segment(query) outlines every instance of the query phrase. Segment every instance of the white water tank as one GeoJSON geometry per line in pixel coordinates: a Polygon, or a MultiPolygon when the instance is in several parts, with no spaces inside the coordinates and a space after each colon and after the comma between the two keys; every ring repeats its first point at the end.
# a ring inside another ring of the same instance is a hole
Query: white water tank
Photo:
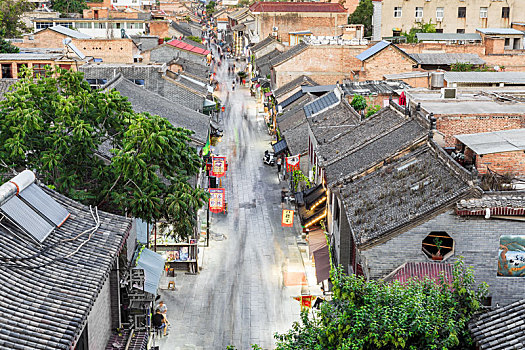
{"type": "Polygon", "coordinates": [[[432,72],[431,75],[431,89],[440,89],[444,87],[444,72],[432,72]]]}

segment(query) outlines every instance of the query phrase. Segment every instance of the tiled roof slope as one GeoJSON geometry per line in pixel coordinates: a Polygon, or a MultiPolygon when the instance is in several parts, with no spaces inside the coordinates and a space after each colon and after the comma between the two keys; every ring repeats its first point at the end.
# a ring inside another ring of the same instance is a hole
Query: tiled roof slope
{"type": "Polygon", "coordinates": [[[171,63],[183,66],[183,71],[200,77],[203,78],[208,78],[210,71],[209,67],[186,59],[181,57],[176,57],[171,63]]]}
{"type": "Polygon", "coordinates": [[[255,60],[255,64],[257,68],[260,72],[260,76],[263,77],[268,77],[266,76],[270,74],[270,60],[280,55],[281,51],[274,49],[274,50],[259,58],[255,60]]]}
{"type": "Polygon", "coordinates": [[[456,206],[458,210],[481,210],[493,208],[512,208],[516,209],[525,208],[525,194],[522,192],[503,192],[495,194],[489,193],[485,194],[480,198],[475,198],[462,200],[458,202],[456,206]]]}
{"type": "Polygon", "coordinates": [[[117,89],[122,95],[127,97],[133,108],[137,112],[146,112],[166,118],[170,123],[176,127],[180,127],[185,128],[194,132],[191,138],[200,143],[205,144],[207,139],[209,127],[209,117],[203,114],[182,105],[175,101],[171,101],[161,96],[139,86],[120,75],[104,87],[107,89],[117,89]]]}
{"type": "Polygon", "coordinates": [[[260,1],[253,4],[249,7],[251,12],[311,12],[345,13],[346,9],[341,5],[337,3],[327,3],[305,2],[266,2],[260,1]]]}
{"type": "Polygon", "coordinates": [[[308,48],[308,44],[304,43],[306,42],[302,42],[299,44],[294,46],[288,50],[282,53],[278,56],[270,60],[270,65],[272,66],[276,66],[282,63],[299,54],[304,51],[308,48]]]}
{"type": "Polygon", "coordinates": [[[313,86],[318,85],[314,80],[309,77],[305,75],[302,75],[295,79],[275,90],[273,94],[276,99],[278,99],[282,96],[296,88],[305,85],[309,86],[313,86]]]}
{"type": "Polygon", "coordinates": [[[271,44],[272,43],[278,41],[270,35],[258,43],[256,44],[250,49],[252,53],[255,53],[261,49],[271,44]]]}
{"type": "Polygon", "coordinates": [[[406,262],[383,279],[386,281],[398,281],[401,283],[406,283],[412,279],[423,280],[427,278],[438,282],[444,273],[446,283],[451,283],[453,280],[453,265],[451,264],[440,262],[432,262],[428,261],[426,262],[406,262]]]}
{"type": "Polygon", "coordinates": [[[418,140],[422,140],[427,134],[427,130],[414,120],[408,120],[394,128],[365,143],[358,146],[351,152],[331,163],[325,167],[327,180],[328,184],[342,183],[345,179],[350,178],[374,166],[385,159],[408,147],[418,140]]]}
{"type": "Polygon", "coordinates": [[[497,350],[520,349],[525,348],[525,299],[524,299],[502,307],[496,308],[476,318],[469,326],[473,339],[480,350],[497,350]]]}
{"type": "Polygon", "coordinates": [[[277,118],[277,122],[280,130],[282,132],[292,129],[298,125],[306,121],[306,117],[303,109],[304,105],[312,101],[314,97],[310,95],[304,95],[293,103],[282,115],[277,118]]]}
{"type": "Polygon", "coordinates": [[[337,96],[333,90],[316,99],[304,107],[306,117],[310,117],[333,105],[340,102],[340,96],[337,96]]]}
{"type": "MultiPolygon", "coordinates": [[[[44,242],[45,249],[35,247],[26,240],[20,240],[2,228],[0,236],[0,253],[1,257],[32,258],[22,261],[2,262],[0,270],[0,349],[40,349],[44,350],[71,349],[87,321],[88,315],[131,228],[131,219],[99,211],[100,226],[90,238],[85,234],[75,239],[85,231],[96,226],[89,208],[42,186],[43,190],[72,214],[63,224],[49,235],[44,242]],[[79,251],[67,259],[63,257],[80,247],[79,251]]],[[[13,232],[23,236],[19,229],[12,227],[13,232]]]]}
{"type": "MultiPolygon", "coordinates": [[[[307,141],[308,133],[308,125],[306,121],[299,124],[292,129],[290,129],[282,133],[282,134],[286,141],[289,149],[291,153],[295,155],[299,154],[303,154],[307,151],[308,145],[307,141]]],[[[303,113],[301,110],[296,113],[303,113]]]]}
{"type": "MultiPolygon", "coordinates": [[[[448,165],[442,159],[443,155],[437,156],[439,151],[425,143],[374,171],[344,186],[341,190],[345,205],[347,217],[355,234],[357,246],[372,244],[388,233],[405,225],[418,218],[431,213],[442,207],[450,205],[468,193],[470,189],[468,184],[448,165]]],[[[387,159],[387,153],[380,158],[387,159]]]]}
{"type": "Polygon", "coordinates": [[[468,63],[477,65],[481,65],[486,63],[476,54],[462,53],[414,53],[409,55],[416,60],[418,64],[427,65],[449,65],[454,64],[459,62],[464,63],[468,63]]]}
{"type": "Polygon", "coordinates": [[[359,117],[347,101],[343,98],[339,103],[317,114],[312,117],[308,117],[307,120],[314,136],[318,144],[322,144],[326,141],[358,125],[359,121],[359,117]]]}
{"type": "Polygon", "coordinates": [[[320,145],[317,150],[317,155],[320,161],[320,166],[327,166],[335,162],[349,153],[356,150],[360,146],[396,128],[407,121],[404,116],[392,109],[387,107],[380,110],[380,111],[361,122],[354,128],[348,130],[320,145]]]}

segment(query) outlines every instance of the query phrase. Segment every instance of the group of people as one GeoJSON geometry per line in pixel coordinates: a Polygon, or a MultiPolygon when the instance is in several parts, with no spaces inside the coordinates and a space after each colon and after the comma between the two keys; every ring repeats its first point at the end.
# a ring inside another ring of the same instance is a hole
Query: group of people
{"type": "Polygon", "coordinates": [[[167,330],[167,329],[170,325],[166,315],[167,315],[167,307],[162,300],[156,307],[156,309],[155,313],[152,317],[152,324],[154,328],[158,330],[162,330],[164,336],[168,335],[167,330]]]}

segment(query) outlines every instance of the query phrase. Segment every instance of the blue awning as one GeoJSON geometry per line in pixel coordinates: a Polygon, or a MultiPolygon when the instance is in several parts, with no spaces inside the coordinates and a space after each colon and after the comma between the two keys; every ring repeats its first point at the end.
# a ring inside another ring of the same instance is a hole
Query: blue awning
{"type": "Polygon", "coordinates": [[[157,289],[164,269],[165,263],[165,259],[159,254],[146,248],[141,251],[136,267],[133,269],[143,269],[145,274],[144,291],[154,295],[158,294],[157,293],[157,289]]]}
{"type": "Polygon", "coordinates": [[[287,149],[287,144],[285,139],[284,138],[277,142],[278,143],[273,144],[274,154],[277,155],[283,152],[287,149]]]}

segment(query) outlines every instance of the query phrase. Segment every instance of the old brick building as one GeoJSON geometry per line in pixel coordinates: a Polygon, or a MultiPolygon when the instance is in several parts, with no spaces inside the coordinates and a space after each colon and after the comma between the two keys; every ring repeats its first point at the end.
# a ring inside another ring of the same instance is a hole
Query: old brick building
{"type": "Polygon", "coordinates": [[[286,45],[290,45],[290,33],[302,31],[308,31],[314,36],[336,36],[342,34],[342,25],[347,25],[348,14],[344,7],[338,3],[294,2],[267,2],[262,1],[253,3],[250,7],[250,12],[255,18],[255,29],[260,39],[272,35],[286,45]]]}

